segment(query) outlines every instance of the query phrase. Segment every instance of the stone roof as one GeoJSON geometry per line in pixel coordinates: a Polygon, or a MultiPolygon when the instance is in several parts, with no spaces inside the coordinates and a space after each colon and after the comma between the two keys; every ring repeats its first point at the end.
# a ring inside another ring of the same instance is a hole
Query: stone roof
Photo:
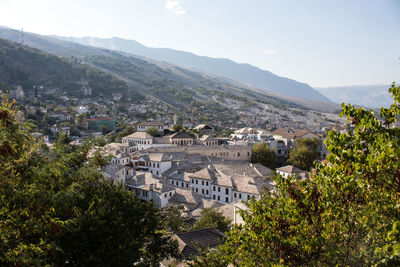
{"type": "Polygon", "coordinates": [[[218,140],[213,137],[209,135],[206,135],[202,136],[202,137],[197,140],[199,140],[204,142],[205,141],[216,140],[218,140]]]}
{"type": "Polygon", "coordinates": [[[151,122],[143,121],[145,122],[141,122],[137,125],[140,126],[164,126],[164,123],[155,121],[149,121],[151,122]]]}
{"type": "Polygon", "coordinates": [[[223,186],[228,187],[232,187],[232,184],[231,177],[222,173],[220,173],[214,177],[216,178],[214,179],[212,184],[215,185],[223,186]]]}
{"type": "Polygon", "coordinates": [[[237,175],[232,177],[232,181],[234,185],[233,190],[240,192],[259,195],[264,191],[264,187],[267,190],[272,190],[273,188],[272,181],[268,179],[255,178],[244,176],[237,175]]]}
{"type": "Polygon", "coordinates": [[[110,176],[114,176],[120,170],[125,168],[125,166],[119,163],[111,163],[107,165],[102,169],[103,173],[104,173],[110,176]]]}
{"type": "Polygon", "coordinates": [[[175,234],[175,238],[178,240],[179,250],[182,254],[184,259],[189,259],[193,257],[198,255],[197,249],[199,248],[203,249],[216,247],[225,242],[226,238],[224,234],[213,228],[207,228],[203,229],[197,230],[178,234],[175,234]]]}
{"type": "Polygon", "coordinates": [[[307,171],[303,170],[300,169],[292,165],[287,165],[282,167],[276,168],[276,171],[284,172],[290,174],[294,174],[307,173],[307,171]]]}
{"type": "Polygon", "coordinates": [[[252,128],[248,127],[244,127],[244,128],[239,129],[233,132],[236,134],[255,134],[257,133],[257,129],[252,128]]]}
{"type": "Polygon", "coordinates": [[[227,161],[212,164],[221,174],[221,172],[227,175],[238,175],[238,174],[247,176],[251,177],[255,177],[264,176],[261,174],[268,173],[272,174],[272,170],[268,171],[268,167],[263,167],[258,164],[252,164],[246,161],[231,161],[225,160],[227,161]]]}
{"type": "Polygon", "coordinates": [[[199,171],[192,173],[188,175],[191,178],[196,178],[205,180],[209,180],[214,181],[216,178],[216,173],[214,171],[207,167],[208,168],[204,168],[199,171]]]}
{"type": "Polygon", "coordinates": [[[171,141],[173,139],[194,139],[192,135],[190,133],[186,132],[178,132],[176,133],[171,135],[170,137],[171,141]]]}
{"type": "Polygon", "coordinates": [[[294,138],[293,134],[288,132],[289,131],[283,128],[279,128],[279,129],[272,131],[271,134],[275,135],[280,136],[287,139],[292,139],[294,138]]]}
{"type": "Polygon", "coordinates": [[[208,130],[212,130],[213,128],[210,126],[206,124],[201,124],[197,125],[194,129],[199,130],[204,130],[204,129],[208,130]]]}
{"type": "Polygon", "coordinates": [[[175,193],[169,200],[170,203],[179,204],[188,204],[197,206],[200,202],[202,198],[202,196],[201,195],[196,193],[189,189],[175,188],[175,193]]]}
{"type": "Polygon", "coordinates": [[[129,138],[140,139],[153,139],[153,137],[146,132],[136,132],[134,133],[129,135],[122,138],[123,139],[129,138]]]}
{"type": "Polygon", "coordinates": [[[149,158],[149,162],[150,161],[160,162],[171,161],[171,155],[168,153],[150,153],[148,154],[149,158]]]}
{"type": "Polygon", "coordinates": [[[153,144],[171,144],[169,136],[164,136],[160,137],[154,137],[153,140],[153,144]]]}

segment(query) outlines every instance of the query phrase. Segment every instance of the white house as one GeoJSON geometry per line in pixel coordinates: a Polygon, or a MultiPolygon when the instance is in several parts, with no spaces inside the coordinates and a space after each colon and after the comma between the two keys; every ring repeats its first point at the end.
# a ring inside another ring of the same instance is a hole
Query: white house
{"type": "Polygon", "coordinates": [[[131,143],[137,145],[138,150],[141,150],[146,149],[151,147],[153,143],[153,137],[147,133],[145,132],[136,132],[134,133],[129,135],[122,138],[122,143],[131,143]]]}
{"type": "Polygon", "coordinates": [[[137,131],[141,132],[145,132],[149,129],[151,128],[155,128],[157,129],[159,133],[164,133],[164,129],[165,130],[169,128],[161,122],[151,121],[153,122],[142,122],[137,125],[137,131]]]}

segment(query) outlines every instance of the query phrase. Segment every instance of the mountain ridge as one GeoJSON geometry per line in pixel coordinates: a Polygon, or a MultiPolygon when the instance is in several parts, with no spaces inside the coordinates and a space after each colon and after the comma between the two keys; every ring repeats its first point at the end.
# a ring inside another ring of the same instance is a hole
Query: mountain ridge
{"type": "Polygon", "coordinates": [[[307,84],[288,78],[279,76],[271,72],[252,65],[247,63],[237,63],[230,59],[222,58],[215,58],[204,56],[200,56],[190,52],[176,50],[169,48],[156,48],[148,47],[134,40],[130,40],[118,37],[104,38],[97,38],[88,36],[84,37],[70,37],[54,36],[57,38],[81,44],[121,51],[162,61],[200,71],[204,71],[215,75],[229,78],[266,90],[282,95],[302,98],[324,102],[332,102],[331,100],[307,84]]]}

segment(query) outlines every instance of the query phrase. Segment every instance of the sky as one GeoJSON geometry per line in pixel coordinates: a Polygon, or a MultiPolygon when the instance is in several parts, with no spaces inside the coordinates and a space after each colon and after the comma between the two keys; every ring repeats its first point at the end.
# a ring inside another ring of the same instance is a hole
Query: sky
{"type": "Polygon", "coordinates": [[[378,84],[389,84],[395,81],[400,82],[400,0],[157,0],[0,0],[0,25],[40,34],[68,36],[118,37],[135,40],[149,47],[164,47],[191,52],[199,55],[222,58],[228,58],[240,63],[248,63],[279,75],[307,83],[315,87],[378,84]]]}

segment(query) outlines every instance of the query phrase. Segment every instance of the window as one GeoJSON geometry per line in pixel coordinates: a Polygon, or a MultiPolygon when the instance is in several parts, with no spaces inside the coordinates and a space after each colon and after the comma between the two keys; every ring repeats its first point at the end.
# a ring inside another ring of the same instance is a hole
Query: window
{"type": "Polygon", "coordinates": [[[216,191],[216,187],[214,185],[213,187],[213,191],[216,191]]]}
{"type": "Polygon", "coordinates": [[[225,194],[229,194],[229,188],[225,188],[225,194]]]}
{"type": "Polygon", "coordinates": [[[234,194],[234,198],[238,197],[237,196],[236,191],[234,194]]]}
{"type": "Polygon", "coordinates": [[[239,151],[237,156],[240,157],[240,154],[239,151]]]}
{"type": "Polygon", "coordinates": [[[202,189],[202,194],[204,194],[204,189],[202,189]]]}
{"type": "Polygon", "coordinates": [[[196,188],[196,193],[198,193],[198,188],[196,188]]]}
{"type": "Polygon", "coordinates": [[[159,174],[158,170],[157,172],[156,172],[158,176],[159,174]]]}
{"type": "Polygon", "coordinates": [[[209,185],[207,180],[206,182],[206,186],[208,186],[209,185]]]}
{"type": "Polygon", "coordinates": [[[247,155],[250,156],[250,152],[247,152],[247,155]]]}
{"type": "Polygon", "coordinates": [[[206,194],[208,195],[209,194],[209,190],[206,190],[206,194]]]}
{"type": "Polygon", "coordinates": [[[157,165],[157,168],[161,167],[160,166],[159,162],[157,165]]]}
{"type": "Polygon", "coordinates": [[[198,184],[198,180],[196,180],[196,184],[198,184]]]}
{"type": "Polygon", "coordinates": [[[174,185],[174,181],[171,181],[172,185],[174,185]]]}
{"type": "Polygon", "coordinates": [[[192,184],[194,183],[194,179],[191,180],[192,184]]]}
{"type": "Polygon", "coordinates": [[[226,197],[225,202],[228,202],[228,197],[226,197]]]}
{"type": "Polygon", "coordinates": [[[250,200],[250,195],[247,195],[247,200],[250,200]]]}
{"type": "Polygon", "coordinates": [[[219,202],[220,200],[220,196],[218,194],[217,198],[219,202]]]}
{"type": "Polygon", "coordinates": [[[169,192],[169,196],[171,197],[172,196],[172,192],[169,192]]]}
{"type": "Polygon", "coordinates": [[[186,188],[188,188],[188,183],[186,183],[186,188]]]}
{"type": "Polygon", "coordinates": [[[213,195],[213,199],[215,200],[215,195],[213,195]]]}
{"type": "Polygon", "coordinates": [[[164,196],[166,199],[168,195],[167,194],[166,192],[164,195],[164,196]]]}
{"type": "Polygon", "coordinates": [[[242,194],[240,192],[239,194],[239,199],[243,198],[242,197],[242,194]]]}
{"type": "Polygon", "coordinates": [[[218,187],[218,192],[222,191],[220,189],[222,188],[218,187]]]}
{"type": "Polygon", "coordinates": [[[182,182],[181,181],[181,186],[184,187],[184,183],[182,182]]]}
{"type": "Polygon", "coordinates": [[[204,181],[202,181],[202,185],[204,186],[204,181]]]}
{"type": "Polygon", "coordinates": [[[193,193],[194,192],[194,188],[192,188],[193,193]]]}

